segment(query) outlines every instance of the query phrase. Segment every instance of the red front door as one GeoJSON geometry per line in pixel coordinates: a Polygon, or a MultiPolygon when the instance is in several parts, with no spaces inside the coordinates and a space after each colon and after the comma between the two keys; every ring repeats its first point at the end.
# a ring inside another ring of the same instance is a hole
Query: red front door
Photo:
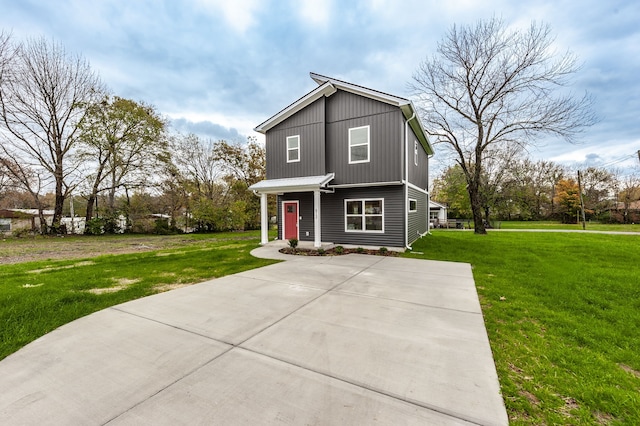
{"type": "Polygon", "coordinates": [[[283,202],[284,218],[284,239],[287,240],[293,238],[298,238],[298,202],[283,202]]]}

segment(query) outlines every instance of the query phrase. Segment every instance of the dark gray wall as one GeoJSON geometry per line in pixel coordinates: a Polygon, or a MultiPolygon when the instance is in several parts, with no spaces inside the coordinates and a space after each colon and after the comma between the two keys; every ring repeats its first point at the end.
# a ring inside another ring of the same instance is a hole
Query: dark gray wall
{"type": "Polygon", "coordinates": [[[343,184],[400,181],[402,177],[401,161],[403,134],[403,123],[402,114],[399,108],[374,100],[339,90],[333,95],[327,99],[327,124],[326,135],[327,139],[326,164],[327,172],[334,172],[336,176],[332,184],[343,184]],[[349,164],[348,128],[370,125],[370,163],[349,164]]]}
{"type": "Polygon", "coordinates": [[[368,245],[394,247],[404,247],[404,194],[403,186],[397,186],[341,189],[332,194],[322,194],[321,199],[322,208],[321,212],[322,230],[322,240],[340,244],[368,245]],[[384,198],[384,233],[345,232],[345,214],[344,199],[358,199],[360,198],[384,198]]]}
{"type": "Polygon", "coordinates": [[[266,167],[267,179],[325,175],[325,126],[324,122],[325,106],[325,98],[322,98],[277,125],[266,133],[266,167]],[[300,134],[300,162],[287,163],[287,154],[286,137],[300,134]]]}
{"type": "Polygon", "coordinates": [[[409,150],[408,161],[408,172],[409,182],[423,189],[427,190],[428,186],[428,175],[429,171],[428,164],[428,158],[427,154],[415,135],[410,126],[407,126],[409,130],[408,145],[409,150]],[[418,166],[415,165],[414,158],[414,141],[418,141],[418,166]]]}
{"type": "MultiPolygon", "coordinates": [[[[408,192],[409,198],[416,199],[418,208],[416,212],[408,212],[408,240],[409,245],[427,231],[427,194],[424,193],[413,188],[408,188],[408,192]]],[[[407,200],[407,210],[409,205],[407,200]]]]}

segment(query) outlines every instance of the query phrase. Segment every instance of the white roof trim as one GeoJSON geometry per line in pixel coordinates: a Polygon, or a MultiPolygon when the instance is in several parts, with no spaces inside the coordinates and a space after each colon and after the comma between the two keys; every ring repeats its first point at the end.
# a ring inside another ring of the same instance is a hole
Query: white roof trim
{"type": "Polygon", "coordinates": [[[327,185],[327,183],[334,179],[335,175],[334,173],[329,173],[331,174],[316,176],[310,176],[290,178],[272,179],[263,180],[250,186],[249,189],[259,193],[273,194],[277,193],[296,192],[305,192],[318,190],[327,185]]]}
{"type": "Polygon", "coordinates": [[[256,131],[263,134],[270,129],[320,98],[324,96],[328,97],[329,96],[336,92],[336,88],[329,82],[323,84],[288,106],[267,120],[253,129],[256,131]]]}
{"type": "Polygon", "coordinates": [[[410,100],[385,93],[347,82],[324,76],[311,72],[310,74],[311,78],[319,84],[324,84],[329,83],[336,87],[346,91],[367,97],[376,100],[390,104],[398,107],[411,104],[410,100]]]}

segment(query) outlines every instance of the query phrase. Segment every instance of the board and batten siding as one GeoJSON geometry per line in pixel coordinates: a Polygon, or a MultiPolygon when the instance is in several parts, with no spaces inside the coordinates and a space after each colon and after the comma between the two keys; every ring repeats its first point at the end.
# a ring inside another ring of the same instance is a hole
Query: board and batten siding
{"type": "MultiPolygon", "coordinates": [[[[408,187],[408,195],[409,199],[415,199],[417,202],[417,212],[408,212],[408,243],[411,244],[427,231],[427,194],[414,188],[408,187]]],[[[409,207],[409,200],[407,200],[407,211],[409,207]]]]}
{"type": "Polygon", "coordinates": [[[428,155],[418,140],[418,139],[410,126],[407,126],[409,131],[408,134],[408,178],[409,182],[427,191],[428,185],[428,175],[429,171],[428,164],[428,155]],[[418,141],[418,166],[415,165],[414,156],[414,142],[418,141]]]}
{"type": "Polygon", "coordinates": [[[321,98],[297,113],[275,126],[266,133],[266,173],[267,179],[271,179],[326,175],[325,150],[325,98],[321,98]],[[286,137],[300,135],[300,161],[287,163],[287,147],[286,137]]]}
{"type": "Polygon", "coordinates": [[[392,247],[404,247],[404,187],[400,185],[389,186],[341,189],[337,190],[332,194],[321,194],[321,214],[322,240],[339,244],[383,246],[392,247]],[[345,232],[345,199],[380,199],[384,199],[384,233],[362,232],[345,232]]]}
{"type": "Polygon", "coordinates": [[[401,112],[399,108],[374,100],[347,92],[339,90],[327,99],[326,150],[326,166],[327,172],[334,172],[336,176],[332,185],[363,183],[388,182],[399,182],[402,178],[402,165],[403,121],[401,112]],[[366,163],[349,164],[349,136],[348,129],[370,125],[370,161],[366,163]]]}

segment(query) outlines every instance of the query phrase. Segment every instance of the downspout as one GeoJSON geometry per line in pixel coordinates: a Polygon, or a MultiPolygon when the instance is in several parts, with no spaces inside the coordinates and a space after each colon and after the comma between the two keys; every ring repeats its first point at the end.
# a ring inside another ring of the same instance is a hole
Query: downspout
{"type": "Polygon", "coordinates": [[[409,122],[417,116],[414,110],[413,115],[405,121],[404,161],[404,197],[405,227],[404,231],[405,237],[405,247],[410,250],[412,249],[408,242],[408,218],[409,218],[407,205],[408,201],[408,130],[409,122]]]}
{"type": "Polygon", "coordinates": [[[429,168],[429,161],[433,156],[433,154],[429,155],[427,155],[427,230],[426,234],[428,235],[432,235],[430,231],[430,223],[431,225],[430,218],[430,199],[429,178],[429,174],[428,176],[429,168]]]}

